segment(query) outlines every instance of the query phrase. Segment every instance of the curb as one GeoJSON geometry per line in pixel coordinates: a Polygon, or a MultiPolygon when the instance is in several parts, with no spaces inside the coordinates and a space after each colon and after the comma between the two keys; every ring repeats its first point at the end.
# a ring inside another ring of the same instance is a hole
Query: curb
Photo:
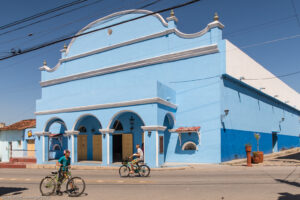
{"type": "MultiPolygon", "coordinates": [[[[73,170],[118,170],[119,168],[120,167],[112,166],[90,166],[72,165],[71,168],[73,170]]],[[[27,163],[26,168],[31,169],[56,169],[56,165],[54,164],[28,164],[27,163]]],[[[184,170],[188,168],[190,168],[190,166],[184,166],[182,167],[169,167],[155,168],[151,168],[151,171],[162,171],[169,170],[167,171],[174,170],[184,170]]]]}

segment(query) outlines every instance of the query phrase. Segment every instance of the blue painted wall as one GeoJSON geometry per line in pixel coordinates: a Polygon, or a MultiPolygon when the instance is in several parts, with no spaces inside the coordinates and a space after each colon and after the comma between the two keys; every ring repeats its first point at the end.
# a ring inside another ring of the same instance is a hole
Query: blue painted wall
{"type": "Polygon", "coordinates": [[[227,109],[229,110],[229,115],[221,117],[221,121],[222,129],[220,130],[221,134],[221,153],[222,161],[226,161],[237,158],[242,158],[246,156],[245,151],[245,144],[250,143],[252,144],[252,150],[256,152],[256,141],[253,133],[260,133],[261,136],[259,149],[265,153],[271,153],[273,149],[272,142],[272,132],[277,132],[278,136],[278,149],[295,147],[299,146],[299,135],[300,125],[298,121],[299,119],[299,111],[293,109],[286,105],[279,102],[271,97],[269,97],[254,89],[246,86],[238,80],[229,77],[222,80],[222,103],[221,112],[227,109]]]}

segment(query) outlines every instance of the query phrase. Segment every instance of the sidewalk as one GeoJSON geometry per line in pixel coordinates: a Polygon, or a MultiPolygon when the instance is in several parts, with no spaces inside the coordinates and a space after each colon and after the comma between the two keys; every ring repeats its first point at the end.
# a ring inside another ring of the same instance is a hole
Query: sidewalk
{"type": "MultiPolygon", "coordinates": [[[[298,148],[294,148],[273,153],[264,155],[264,162],[262,163],[257,164],[253,164],[253,166],[298,166],[296,165],[300,166],[300,147],[296,147],[298,148]]],[[[247,165],[246,164],[246,158],[244,159],[239,159],[233,160],[226,162],[221,163],[221,165],[241,166],[247,165]]]]}
{"type": "MultiPolygon", "coordinates": [[[[112,166],[104,166],[86,165],[78,165],[74,164],[76,165],[72,165],[72,170],[117,170],[119,169],[121,165],[119,167],[118,165],[112,166]]],[[[183,170],[191,167],[188,165],[179,164],[175,163],[171,163],[173,164],[166,164],[164,165],[160,168],[151,168],[151,171],[156,171],[173,170],[183,170]]],[[[33,169],[56,169],[56,165],[54,164],[28,164],[27,163],[26,168],[33,169]]]]}

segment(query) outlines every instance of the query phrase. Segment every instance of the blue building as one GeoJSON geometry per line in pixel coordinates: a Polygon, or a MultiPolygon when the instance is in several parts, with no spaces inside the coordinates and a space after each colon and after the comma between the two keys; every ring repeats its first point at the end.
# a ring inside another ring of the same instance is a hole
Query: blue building
{"type": "Polygon", "coordinates": [[[253,150],[256,150],[254,133],[261,133],[260,150],[268,153],[282,149],[299,146],[299,131],[300,101],[299,94],[277,78],[265,80],[251,80],[274,76],[230,42],[222,38],[222,30],[224,26],[219,20],[218,16],[202,30],[193,34],[182,33],[176,27],[177,19],[173,11],[166,21],[161,15],[156,14],[105,29],[100,28],[152,13],[146,10],[127,10],[112,14],[92,22],[77,33],[95,32],[76,37],[61,50],[62,56],[55,67],[51,68],[44,62],[41,81],[42,92],[41,99],[37,100],[36,113],[37,126],[36,131],[37,163],[47,163],[56,157],[50,154],[55,144],[51,147],[54,134],[60,138],[61,149],[70,149],[73,164],[80,164],[89,161],[104,166],[111,165],[124,159],[134,152],[136,144],[144,144],[145,162],[152,167],[159,167],[167,162],[188,163],[218,163],[236,158],[245,157],[244,144],[253,143],[253,150]]]}

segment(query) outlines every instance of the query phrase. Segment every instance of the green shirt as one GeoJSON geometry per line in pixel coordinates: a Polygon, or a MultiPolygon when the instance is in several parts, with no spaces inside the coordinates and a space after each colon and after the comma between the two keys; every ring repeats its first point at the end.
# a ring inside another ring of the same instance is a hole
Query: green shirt
{"type": "Polygon", "coordinates": [[[57,161],[61,164],[63,165],[60,167],[60,170],[64,171],[68,171],[68,166],[69,166],[71,162],[71,158],[69,156],[68,160],[65,156],[63,156],[57,161]]]}

